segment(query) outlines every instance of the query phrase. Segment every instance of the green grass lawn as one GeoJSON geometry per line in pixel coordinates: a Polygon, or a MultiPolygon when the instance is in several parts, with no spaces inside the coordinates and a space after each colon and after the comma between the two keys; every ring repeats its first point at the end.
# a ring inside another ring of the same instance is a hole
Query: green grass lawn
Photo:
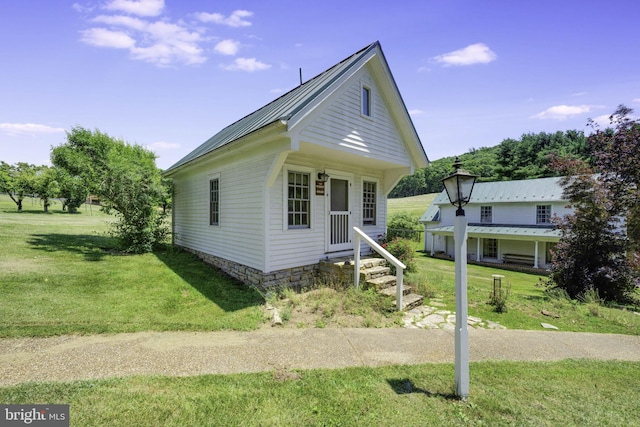
{"type": "MultiPolygon", "coordinates": [[[[215,271],[191,254],[169,248],[155,253],[140,255],[122,255],[115,251],[113,239],[106,234],[108,222],[113,219],[95,208],[83,207],[78,215],[61,212],[59,204],[52,207],[50,214],[44,214],[38,202],[25,201],[25,212],[17,213],[14,204],[5,196],[0,196],[0,287],[3,297],[0,301],[0,337],[43,336],[76,333],[86,334],[165,330],[216,330],[227,329],[252,330],[263,324],[262,296],[215,271]]],[[[511,329],[541,329],[540,322],[550,323],[565,331],[583,331],[609,333],[640,334],[640,316],[629,311],[549,297],[544,291],[539,276],[468,265],[468,295],[470,315],[497,322],[511,329]],[[496,313],[488,302],[492,284],[491,274],[504,274],[503,286],[510,289],[506,313],[496,313]],[[560,317],[544,316],[543,311],[560,317]]],[[[417,254],[418,273],[407,274],[406,281],[419,287],[423,295],[438,297],[450,310],[454,311],[454,263],[417,254]]],[[[343,294],[335,293],[336,303],[343,301],[343,294]]],[[[314,322],[305,327],[314,327],[314,322]]],[[[393,325],[392,321],[383,324],[393,325]]]]}
{"type": "MultiPolygon", "coordinates": [[[[557,326],[561,331],[615,333],[640,335],[640,315],[628,310],[552,297],[546,292],[542,282],[546,277],[531,274],[509,271],[474,265],[467,265],[468,315],[500,323],[510,329],[540,330],[543,322],[557,326]],[[493,287],[492,274],[503,275],[502,283],[503,289],[509,291],[506,304],[507,312],[497,313],[492,305],[488,304],[493,287]]],[[[416,253],[416,260],[418,267],[418,273],[407,274],[407,283],[418,286],[424,295],[431,296],[444,303],[450,311],[455,311],[455,281],[454,262],[432,258],[425,253],[416,253]]]]}
{"type": "Polygon", "coordinates": [[[0,301],[0,337],[23,336],[45,336],[70,333],[94,334],[151,330],[214,330],[227,329],[250,330],[262,324],[262,299],[258,292],[238,286],[236,282],[217,273],[190,254],[172,249],[141,255],[122,255],[114,249],[115,241],[106,234],[111,218],[94,207],[83,206],[79,214],[62,213],[60,204],[52,206],[51,214],[44,214],[38,202],[26,201],[20,214],[7,196],[0,196],[0,289],[3,297],[0,301]]]}
{"type": "Polygon", "coordinates": [[[401,198],[388,199],[387,206],[388,216],[390,217],[397,213],[406,212],[415,217],[420,218],[435,198],[439,193],[428,194],[401,198]]]}
{"type": "Polygon", "coordinates": [[[637,426],[640,395],[640,363],[570,360],[550,363],[483,362],[470,364],[470,397],[466,403],[453,398],[454,368],[452,364],[440,364],[302,371],[279,371],[255,374],[213,375],[179,378],[155,376],[134,377],[66,383],[34,383],[0,388],[0,402],[14,404],[39,402],[69,404],[71,425],[86,426],[382,426],[637,426]]]}

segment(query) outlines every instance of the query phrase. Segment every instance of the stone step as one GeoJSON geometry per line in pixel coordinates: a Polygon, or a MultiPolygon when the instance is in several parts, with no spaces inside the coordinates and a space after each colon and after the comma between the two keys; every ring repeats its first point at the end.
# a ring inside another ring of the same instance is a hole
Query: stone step
{"type": "Polygon", "coordinates": [[[410,310],[414,308],[423,304],[424,297],[420,295],[416,294],[408,294],[408,295],[402,297],[402,306],[401,310],[404,311],[410,310]]]}
{"type": "Polygon", "coordinates": [[[385,276],[389,275],[390,271],[390,268],[385,266],[374,266],[374,267],[363,269],[361,269],[360,275],[361,281],[367,281],[385,276]]]}
{"type": "Polygon", "coordinates": [[[396,276],[388,275],[389,274],[366,280],[365,282],[366,284],[365,289],[373,288],[377,290],[382,290],[391,286],[395,286],[397,280],[396,276]]]}
{"type": "MultiPolygon", "coordinates": [[[[378,293],[384,295],[391,297],[396,298],[397,294],[397,285],[395,285],[395,276],[394,279],[394,285],[378,290],[378,293]]],[[[412,291],[411,287],[403,284],[402,289],[403,296],[404,295],[409,295],[412,291]]]]}
{"type": "Polygon", "coordinates": [[[375,267],[380,266],[385,266],[387,265],[387,261],[383,258],[361,258],[360,262],[361,270],[375,267]]]}

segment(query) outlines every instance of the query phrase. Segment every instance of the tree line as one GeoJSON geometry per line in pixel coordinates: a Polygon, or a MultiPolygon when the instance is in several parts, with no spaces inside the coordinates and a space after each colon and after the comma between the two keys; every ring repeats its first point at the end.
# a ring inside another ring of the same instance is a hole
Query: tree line
{"type": "MultiPolygon", "coordinates": [[[[506,139],[496,146],[492,147],[473,148],[459,157],[463,164],[465,169],[479,176],[478,182],[540,178],[557,176],[561,173],[552,166],[552,159],[556,156],[585,160],[588,164],[593,164],[593,149],[583,131],[569,130],[552,133],[541,132],[536,134],[530,133],[522,135],[520,139],[506,139]]],[[[394,198],[441,192],[443,189],[442,180],[452,172],[452,167],[455,157],[451,156],[431,162],[427,168],[417,170],[413,175],[403,178],[388,196],[394,198]]]]}

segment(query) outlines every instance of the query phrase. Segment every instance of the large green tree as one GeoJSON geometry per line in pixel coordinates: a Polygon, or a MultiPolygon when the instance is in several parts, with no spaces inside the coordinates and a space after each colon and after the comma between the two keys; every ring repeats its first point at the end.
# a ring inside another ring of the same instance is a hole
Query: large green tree
{"type": "Polygon", "coordinates": [[[553,286],[566,290],[571,297],[577,297],[590,291],[596,291],[605,300],[622,302],[630,299],[634,288],[638,283],[638,212],[640,173],[640,122],[630,118],[631,110],[621,105],[611,117],[611,127],[603,131],[598,129],[588,137],[593,151],[593,167],[583,160],[557,157],[554,163],[557,170],[565,176],[562,182],[564,194],[574,209],[573,213],[557,221],[562,237],[553,254],[551,278],[553,286]]]}
{"type": "Polygon", "coordinates": [[[77,126],[67,133],[67,142],[53,149],[51,158],[54,165],[65,170],[70,176],[81,177],[86,187],[91,193],[99,196],[104,210],[115,214],[118,219],[113,225],[112,232],[119,240],[124,250],[128,252],[148,252],[165,238],[168,231],[164,223],[164,213],[158,209],[159,204],[166,192],[166,187],[162,185],[160,170],[155,166],[155,155],[150,151],[138,145],[132,145],[103,133],[98,130],[92,131],[77,126]]]}

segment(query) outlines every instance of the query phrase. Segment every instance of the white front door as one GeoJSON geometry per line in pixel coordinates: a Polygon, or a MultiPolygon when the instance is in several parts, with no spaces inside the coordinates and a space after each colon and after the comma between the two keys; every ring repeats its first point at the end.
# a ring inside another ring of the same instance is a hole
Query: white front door
{"type": "Polygon", "coordinates": [[[347,250],[352,248],[351,203],[351,183],[348,177],[331,177],[329,180],[328,193],[327,195],[329,208],[327,242],[327,248],[328,252],[347,250]]]}

